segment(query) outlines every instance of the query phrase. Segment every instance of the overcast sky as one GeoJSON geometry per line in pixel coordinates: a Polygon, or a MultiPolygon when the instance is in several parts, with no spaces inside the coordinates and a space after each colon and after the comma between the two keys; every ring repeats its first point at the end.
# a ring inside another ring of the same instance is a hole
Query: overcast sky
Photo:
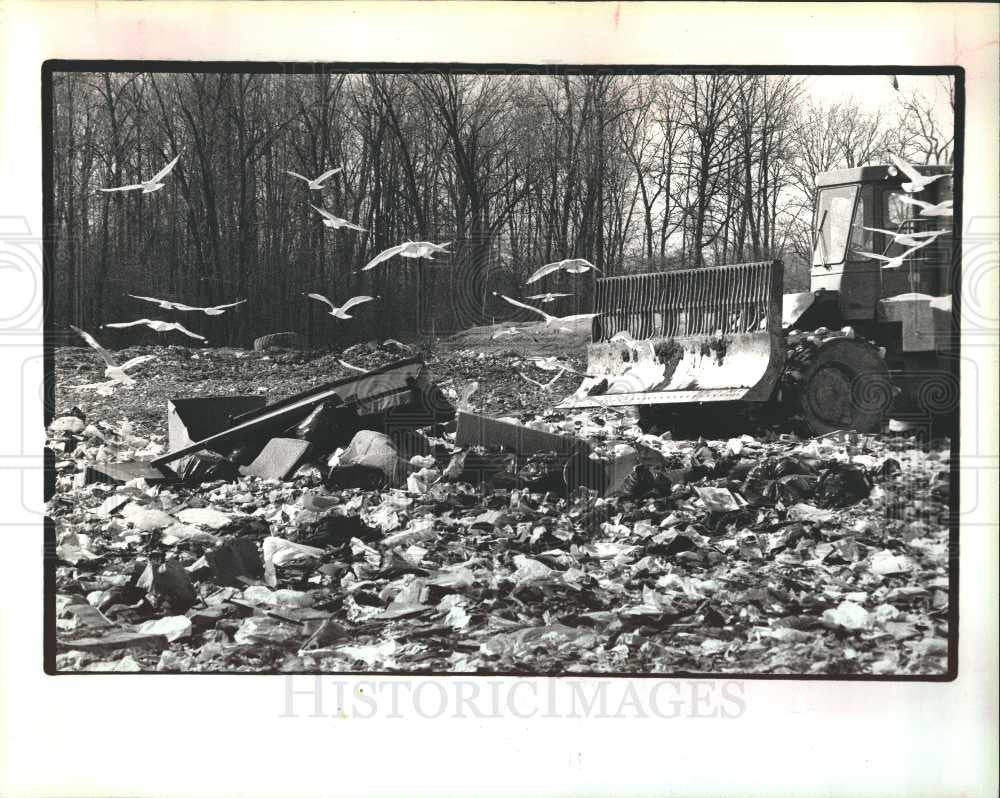
{"type": "MultiPolygon", "coordinates": [[[[866,110],[873,111],[882,108],[887,111],[895,111],[899,106],[900,94],[893,89],[889,76],[883,75],[824,75],[820,76],[805,76],[805,88],[811,97],[825,104],[842,101],[853,96],[866,110]]],[[[934,103],[939,118],[944,119],[952,114],[942,76],[924,75],[899,75],[898,79],[901,93],[908,97],[912,91],[917,90],[934,103]]]]}

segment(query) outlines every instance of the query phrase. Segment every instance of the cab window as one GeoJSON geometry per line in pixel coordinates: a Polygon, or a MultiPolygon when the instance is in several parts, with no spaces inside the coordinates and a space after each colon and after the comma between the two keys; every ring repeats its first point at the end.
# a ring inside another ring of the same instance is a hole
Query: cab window
{"type": "Polygon", "coordinates": [[[852,250],[872,251],[873,243],[873,234],[871,230],[866,230],[865,227],[871,227],[871,220],[866,220],[866,206],[870,206],[873,192],[871,186],[864,186],[858,196],[851,225],[850,244],[852,250]]]}
{"type": "Polygon", "coordinates": [[[891,192],[887,198],[887,220],[889,224],[897,227],[905,222],[910,218],[912,209],[914,208],[901,200],[901,197],[908,196],[902,192],[891,192]]]}
{"type": "Polygon", "coordinates": [[[850,237],[858,185],[827,188],[819,191],[814,229],[813,265],[831,265],[843,262],[848,241],[850,237]]]}

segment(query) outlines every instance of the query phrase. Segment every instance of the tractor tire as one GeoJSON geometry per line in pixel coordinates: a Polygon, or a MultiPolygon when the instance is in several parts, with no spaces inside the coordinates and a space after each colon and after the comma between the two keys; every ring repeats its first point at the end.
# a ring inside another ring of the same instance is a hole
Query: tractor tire
{"type": "Polygon", "coordinates": [[[271,349],[300,349],[300,342],[298,334],[294,332],[281,332],[260,337],[255,339],[253,347],[255,351],[259,352],[271,349]]]}
{"type": "Polygon", "coordinates": [[[812,434],[820,435],[839,430],[854,430],[860,432],[880,432],[885,417],[893,403],[894,391],[889,372],[878,349],[868,341],[845,335],[824,336],[820,334],[812,334],[788,356],[784,383],[793,403],[793,410],[798,410],[812,434]]]}

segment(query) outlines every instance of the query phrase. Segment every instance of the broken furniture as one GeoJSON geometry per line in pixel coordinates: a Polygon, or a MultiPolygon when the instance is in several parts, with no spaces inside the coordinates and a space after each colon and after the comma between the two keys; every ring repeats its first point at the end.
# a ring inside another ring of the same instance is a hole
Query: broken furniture
{"type": "Polygon", "coordinates": [[[303,462],[310,448],[310,442],[292,438],[272,438],[250,465],[241,467],[240,471],[243,475],[256,476],[265,479],[272,479],[287,480],[303,462]]]}
{"type": "Polygon", "coordinates": [[[235,417],[265,407],[266,399],[262,396],[213,396],[207,397],[170,399],[167,404],[168,430],[168,446],[170,450],[181,449],[231,426],[235,417]]]}
{"type": "Polygon", "coordinates": [[[234,417],[230,426],[175,449],[153,460],[151,465],[162,466],[201,449],[206,449],[226,454],[247,441],[260,441],[261,449],[267,440],[295,427],[319,407],[329,404],[338,415],[340,438],[336,445],[346,445],[358,430],[367,429],[390,434],[448,420],[455,414],[451,404],[432,380],[421,356],[404,359],[356,377],[338,380],[234,417]]]}

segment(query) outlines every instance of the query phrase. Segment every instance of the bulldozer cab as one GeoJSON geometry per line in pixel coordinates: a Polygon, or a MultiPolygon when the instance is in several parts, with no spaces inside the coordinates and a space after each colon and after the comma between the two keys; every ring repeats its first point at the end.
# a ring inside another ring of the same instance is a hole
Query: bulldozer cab
{"type": "Polygon", "coordinates": [[[786,363],[786,331],[822,316],[815,330],[844,327],[842,340],[825,343],[805,374],[807,415],[814,430],[876,427],[889,391],[878,346],[904,353],[931,353],[945,342],[950,313],[938,311],[933,299],[950,293],[952,179],[949,167],[920,167],[921,177],[940,176],[915,193],[903,188],[908,179],[894,167],[878,165],[817,175],[810,291],[782,296],[783,266],[780,261],[746,263],[687,270],[601,278],[596,281],[592,341],[588,347],[587,376],[574,394],[559,404],[562,408],[635,405],[686,404],[727,401],[766,402],[774,397],[786,363]],[[861,384],[878,385],[879,401],[855,402],[851,392],[861,384]],[[863,337],[854,339],[855,326],[863,337]]]}
{"type": "Polygon", "coordinates": [[[822,173],[816,176],[817,196],[813,220],[813,249],[811,267],[811,290],[837,292],[840,316],[849,322],[877,319],[881,300],[909,293],[918,293],[935,297],[950,293],[950,266],[952,247],[952,216],[923,215],[926,209],[912,200],[934,207],[953,198],[951,168],[942,166],[919,167],[922,175],[943,175],[914,195],[901,188],[907,178],[891,166],[873,166],[822,173]],[[943,231],[932,243],[906,255],[915,242],[900,241],[894,236],[878,230],[909,235],[943,231]],[[890,258],[905,256],[899,264],[872,256],[890,258]]]}

